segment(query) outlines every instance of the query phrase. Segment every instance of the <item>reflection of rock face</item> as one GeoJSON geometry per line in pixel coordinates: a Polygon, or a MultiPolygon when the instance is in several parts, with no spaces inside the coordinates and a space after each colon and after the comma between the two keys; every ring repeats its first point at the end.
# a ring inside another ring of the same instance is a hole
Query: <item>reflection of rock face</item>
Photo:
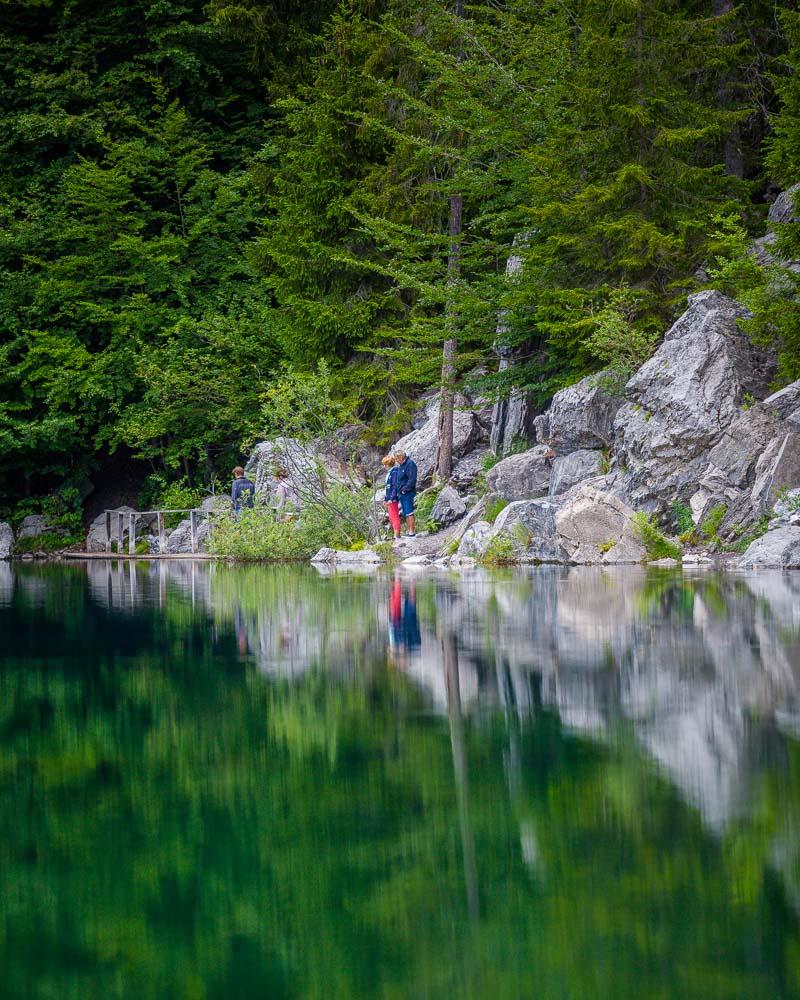
{"type": "Polygon", "coordinates": [[[7,562],[0,560],[0,606],[9,606],[13,597],[14,585],[14,573],[10,566],[7,562]]]}
{"type": "MultiPolygon", "coordinates": [[[[755,724],[769,732],[773,722],[797,717],[800,706],[800,574],[761,572],[754,575],[655,573],[638,566],[624,569],[543,567],[508,577],[494,577],[478,569],[459,578],[404,576],[393,586],[385,575],[321,577],[311,570],[248,569],[187,562],[137,565],[120,562],[88,563],[89,590],[96,602],[125,614],[141,604],[191,600],[218,637],[233,636],[240,653],[250,655],[265,674],[290,678],[318,668],[345,674],[362,673],[370,664],[385,665],[390,646],[392,666],[424,690],[436,711],[447,710],[442,636],[457,636],[460,697],[466,710],[498,709],[524,717],[542,705],[557,710],[565,724],[596,735],[624,722],[713,829],[719,829],[746,805],[757,755],[753,744],[755,724]],[[402,622],[419,640],[399,647],[391,618],[399,585],[406,615],[411,601],[415,620],[402,622]]],[[[18,586],[33,588],[39,579],[20,572],[18,586]]],[[[12,585],[0,577],[0,601],[12,585]]]]}

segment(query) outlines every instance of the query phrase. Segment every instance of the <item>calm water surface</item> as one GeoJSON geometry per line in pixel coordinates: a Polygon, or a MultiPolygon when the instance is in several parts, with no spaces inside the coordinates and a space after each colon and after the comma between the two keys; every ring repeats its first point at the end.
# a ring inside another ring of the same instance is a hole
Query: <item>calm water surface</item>
{"type": "Polygon", "coordinates": [[[0,564],[0,994],[5,997],[181,997],[772,998],[800,996],[800,574],[727,575],[589,569],[464,576],[324,576],[313,570],[174,563],[94,562],[73,567],[0,564]]]}

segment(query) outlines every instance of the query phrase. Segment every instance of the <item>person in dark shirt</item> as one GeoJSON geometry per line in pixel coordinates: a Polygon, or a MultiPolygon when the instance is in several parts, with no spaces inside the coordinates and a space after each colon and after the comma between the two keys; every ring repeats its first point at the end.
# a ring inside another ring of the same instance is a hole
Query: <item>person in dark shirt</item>
{"type": "Polygon", "coordinates": [[[243,468],[239,466],[233,469],[234,480],[232,486],[231,495],[234,511],[237,517],[245,506],[252,509],[254,505],[254,500],[255,486],[253,482],[245,477],[243,468]]]}
{"type": "Polygon", "coordinates": [[[397,473],[395,481],[395,487],[400,505],[400,512],[406,521],[408,537],[415,537],[415,526],[414,503],[417,486],[417,467],[413,460],[409,458],[403,450],[397,450],[395,454],[397,473]]]}

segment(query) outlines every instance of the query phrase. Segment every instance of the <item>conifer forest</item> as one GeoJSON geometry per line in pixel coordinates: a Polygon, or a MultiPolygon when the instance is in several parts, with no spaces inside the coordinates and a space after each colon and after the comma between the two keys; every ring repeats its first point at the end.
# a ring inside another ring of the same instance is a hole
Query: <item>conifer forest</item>
{"type": "MultiPolygon", "coordinates": [[[[342,418],[363,423],[375,444],[387,443],[404,424],[414,395],[447,379],[497,398],[519,387],[542,409],[555,392],[593,370],[632,371],[650,355],[690,294],[713,283],[749,306],[751,337],[774,346],[779,358],[777,388],[800,377],[800,276],[787,268],[778,280],[747,251],[777,193],[800,179],[800,14],[789,0],[604,0],[210,0],[19,0],[0,9],[0,506],[9,511],[23,499],[74,490],[128,463],[156,482],[210,485],[268,428],[270,388],[282,381],[324,378],[342,418]],[[505,350],[518,362],[498,372],[497,355],[505,350]]],[[[787,260],[800,257],[800,236],[779,225],[777,241],[787,260]]]]}

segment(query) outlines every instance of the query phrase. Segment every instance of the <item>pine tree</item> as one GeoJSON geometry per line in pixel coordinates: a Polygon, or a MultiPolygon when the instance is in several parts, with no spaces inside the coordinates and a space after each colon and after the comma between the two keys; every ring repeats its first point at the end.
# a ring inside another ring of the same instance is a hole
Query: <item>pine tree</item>
{"type": "Polygon", "coordinates": [[[510,313],[523,341],[532,318],[535,330],[527,376],[542,401],[558,385],[594,367],[590,338],[614,288],[631,288],[636,303],[627,316],[641,336],[661,330],[691,284],[692,273],[706,256],[713,215],[740,210],[748,188],[724,172],[723,143],[748,111],[718,106],[718,82],[737,59],[737,47],[728,45],[718,19],[702,4],[634,0],[622,6],[584,0],[572,3],[561,34],[561,47],[572,68],[562,79],[561,114],[551,122],[545,141],[529,155],[533,169],[528,194],[530,232],[518,294],[519,309],[510,313]]]}

